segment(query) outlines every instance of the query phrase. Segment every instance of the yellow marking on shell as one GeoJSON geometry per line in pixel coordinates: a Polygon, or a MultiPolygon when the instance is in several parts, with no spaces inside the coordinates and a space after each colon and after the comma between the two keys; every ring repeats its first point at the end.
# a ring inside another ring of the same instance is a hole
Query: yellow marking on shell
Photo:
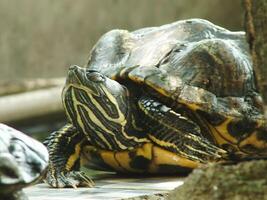
{"type": "Polygon", "coordinates": [[[214,126],[215,130],[216,128],[217,133],[214,132],[213,134],[217,135],[219,134],[223,139],[227,141],[227,143],[236,144],[238,143],[237,139],[230,135],[227,128],[229,123],[234,119],[232,117],[228,117],[223,123],[218,126],[214,126]]]}
{"type": "Polygon", "coordinates": [[[128,71],[129,73],[129,68],[126,67],[124,68],[120,71],[119,76],[121,78],[127,78],[125,76],[128,71]]]}
{"type": "MultiPolygon", "coordinates": [[[[236,154],[238,152],[247,154],[252,153],[256,153],[254,152],[247,152],[250,150],[242,149],[242,148],[247,145],[251,145],[260,150],[261,149],[266,150],[267,146],[267,144],[265,141],[261,140],[258,139],[257,136],[256,132],[253,133],[248,137],[243,140],[238,144],[238,142],[236,138],[232,137],[229,133],[227,129],[227,126],[232,119],[233,118],[228,118],[224,123],[218,126],[214,127],[208,123],[207,122],[208,126],[212,132],[212,136],[213,136],[217,144],[222,147],[225,144],[229,144],[236,150],[236,154]]],[[[261,122],[260,121],[258,126],[261,126],[261,122]]]]}
{"type": "Polygon", "coordinates": [[[77,160],[78,158],[79,160],[81,148],[81,143],[79,143],[75,145],[75,150],[73,154],[69,157],[65,166],[67,167],[65,169],[68,171],[72,170],[71,169],[74,165],[77,160]]]}
{"type": "Polygon", "coordinates": [[[207,124],[209,128],[212,133],[213,134],[211,134],[214,140],[214,143],[215,141],[217,145],[221,146],[225,144],[229,144],[229,142],[221,136],[215,128],[207,122],[207,124]]]}
{"type": "Polygon", "coordinates": [[[114,155],[119,166],[120,166],[124,169],[128,171],[132,171],[134,170],[130,167],[129,163],[131,162],[131,158],[129,156],[128,151],[121,151],[119,152],[118,152],[114,155]]]}
{"type": "MultiPolygon", "coordinates": [[[[226,144],[231,146],[234,150],[236,153],[240,151],[240,148],[238,146],[237,141],[235,138],[236,143],[232,142],[234,141],[229,141],[229,136],[228,138],[226,137],[230,135],[229,134],[227,130],[226,131],[227,127],[226,128],[227,124],[228,123],[232,120],[228,118],[229,122],[225,122],[219,126],[215,127],[210,124],[207,122],[206,122],[208,126],[212,133],[212,136],[214,140],[218,146],[222,147],[226,144]],[[217,130],[217,127],[222,127],[220,126],[224,126],[223,130],[225,131],[222,133],[219,132],[219,130],[217,130]]],[[[241,151],[240,153],[242,153],[241,151]]]]}
{"type": "MultiPolygon", "coordinates": [[[[257,133],[255,132],[251,134],[251,135],[240,142],[239,147],[241,151],[247,151],[241,148],[247,145],[251,145],[259,150],[262,149],[262,150],[266,150],[267,148],[267,142],[263,140],[259,140],[258,136],[257,138],[257,133]]],[[[250,153],[254,153],[252,152],[247,152],[250,153]]]]}
{"type": "MultiPolygon", "coordinates": [[[[130,151],[120,151],[116,152],[101,150],[99,150],[99,152],[104,162],[113,168],[119,171],[139,172],[143,172],[145,170],[141,169],[136,169],[131,167],[130,164],[133,158],[129,156],[130,151]]],[[[134,149],[135,156],[142,156],[150,160],[152,159],[152,148],[153,144],[149,143],[145,143],[145,144],[141,146],[134,149]]]]}
{"type": "Polygon", "coordinates": [[[147,158],[149,160],[153,159],[152,158],[152,150],[153,144],[151,143],[145,143],[145,144],[141,146],[142,147],[136,149],[136,154],[137,156],[141,156],[147,158]]]}
{"type": "MultiPolygon", "coordinates": [[[[102,150],[98,150],[99,153],[106,164],[119,171],[139,172],[144,172],[144,170],[142,169],[136,169],[131,167],[130,165],[131,161],[135,158],[129,156],[129,153],[132,151],[121,151],[115,152],[102,150]]],[[[151,143],[145,143],[145,144],[132,150],[134,155],[137,156],[142,156],[150,160],[152,159],[152,148],[153,144],[151,143]]]]}
{"type": "Polygon", "coordinates": [[[125,171],[125,169],[120,166],[120,165],[115,158],[115,153],[117,152],[111,151],[99,150],[99,153],[105,163],[110,166],[114,169],[115,169],[119,171],[125,171]]]}
{"type": "Polygon", "coordinates": [[[190,109],[194,111],[198,110],[199,108],[200,110],[200,106],[194,103],[184,102],[185,105],[190,109]]]}
{"type": "Polygon", "coordinates": [[[135,169],[130,166],[130,164],[132,160],[132,159],[129,155],[129,151],[120,151],[115,154],[116,161],[119,163],[119,167],[120,166],[125,170],[123,171],[136,172],[141,172],[145,170],[143,170],[135,169]]]}
{"type": "Polygon", "coordinates": [[[195,103],[189,101],[189,100],[187,101],[184,99],[177,98],[179,99],[175,99],[180,103],[183,104],[190,109],[190,110],[195,111],[201,108],[201,106],[195,103]]]}
{"type": "MultiPolygon", "coordinates": [[[[116,160],[119,162],[120,166],[121,166],[128,171],[135,172],[143,172],[146,170],[142,169],[136,169],[131,167],[130,164],[133,158],[132,159],[129,155],[130,151],[125,151],[121,152],[117,152],[115,156],[116,156],[116,160]]],[[[153,144],[151,143],[145,143],[145,144],[141,146],[134,149],[133,152],[136,157],[139,156],[141,156],[150,160],[152,159],[152,150],[153,144]]]]}
{"type": "Polygon", "coordinates": [[[162,147],[170,147],[176,149],[179,154],[181,154],[182,157],[190,159],[189,158],[192,160],[193,159],[197,161],[205,163],[204,162],[204,161],[199,158],[192,155],[189,156],[189,155],[183,152],[179,149],[177,147],[175,144],[162,140],[157,139],[157,138],[150,134],[148,134],[148,136],[151,140],[157,144],[162,147]]]}
{"type": "Polygon", "coordinates": [[[149,171],[152,172],[156,172],[158,166],[161,165],[169,165],[180,166],[189,168],[193,169],[198,167],[202,165],[201,164],[199,161],[193,161],[189,159],[185,158],[174,153],[166,150],[162,148],[157,146],[153,146],[153,156],[152,163],[151,163],[149,171]]]}
{"type": "MultiPolygon", "coordinates": [[[[91,153],[97,151],[100,156],[104,162],[115,170],[120,171],[139,172],[143,172],[144,170],[135,169],[130,166],[130,164],[133,158],[131,158],[129,154],[131,152],[127,150],[125,151],[116,151],[118,152],[113,151],[109,151],[105,150],[97,149],[95,147],[88,145],[84,147],[82,154],[81,164],[85,166],[88,162],[92,162],[92,157],[91,153]]],[[[133,150],[134,151],[138,150],[139,148],[138,146],[138,148],[133,150]]]]}
{"type": "Polygon", "coordinates": [[[163,95],[167,97],[170,97],[171,93],[166,90],[163,88],[156,86],[154,83],[147,81],[146,84],[156,90],[158,93],[163,95]]]}
{"type": "MultiPolygon", "coordinates": [[[[172,75],[168,74],[164,77],[165,76],[159,77],[156,78],[158,79],[152,80],[146,79],[145,83],[149,86],[154,89],[159,93],[167,97],[171,97],[173,93],[174,90],[175,92],[177,88],[180,88],[176,86],[182,85],[183,81],[177,76],[172,75]]],[[[166,72],[160,71],[159,74],[161,75],[166,72]]],[[[156,74],[153,76],[157,76],[156,74]]]]}
{"type": "MultiPolygon", "coordinates": [[[[160,165],[168,165],[185,167],[193,169],[202,165],[199,161],[193,161],[189,159],[185,158],[174,153],[157,146],[151,143],[145,143],[145,144],[132,150],[133,151],[133,155],[138,156],[142,156],[151,160],[149,167],[146,169],[139,169],[133,168],[129,165],[135,157],[129,157],[131,151],[125,150],[127,151],[119,151],[117,152],[98,149],[91,146],[86,147],[87,150],[83,156],[85,156],[86,161],[82,163],[92,162],[90,153],[97,151],[100,156],[104,162],[115,170],[123,172],[139,172],[157,173],[157,170],[160,169],[160,165]]],[[[168,171],[165,172],[168,173],[168,171]]]]}
{"type": "Polygon", "coordinates": [[[144,80],[142,77],[135,76],[131,76],[133,75],[129,74],[129,80],[130,78],[133,82],[141,84],[145,81],[144,80]]]}
{"type": "Polygon", "coordinates": [[[115,80],[118,78],[118,74],[117,73],[109,75],[110,79],[115,80]]]}

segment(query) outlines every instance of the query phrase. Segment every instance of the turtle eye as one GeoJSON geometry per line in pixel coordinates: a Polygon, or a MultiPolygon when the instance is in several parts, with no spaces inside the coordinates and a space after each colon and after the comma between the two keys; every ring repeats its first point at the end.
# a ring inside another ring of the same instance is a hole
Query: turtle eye
{"type": "Polygon", "coordinates": [[[87,79],[93,82],[104,82],[105,78],[103,75],[95,71],[89,71],[85,73],[87,74],[86,75],[87,79]]]}

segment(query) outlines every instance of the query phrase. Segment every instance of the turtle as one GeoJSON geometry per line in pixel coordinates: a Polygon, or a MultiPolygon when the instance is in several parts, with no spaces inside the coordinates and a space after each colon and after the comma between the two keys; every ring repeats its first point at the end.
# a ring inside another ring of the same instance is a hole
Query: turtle
{"type": "Polygon", "coordinates": [[[63,106],[68,120],[67,124],[59,130],[52,133],[45,142],[49,150],[50,159],[49,168],[45,181],[53,187],[73,187],[84,186],[93,187],[94,183],[87,174],[79,170],[81,165],[100,170],[109,170],[124,173],[159,174],[188,174],[194,169],[211,162],[225,163],[231,161],[236,162],[246,159],[255,159],[266,158],[267,152],[267,136],[266,125],[262,112],[262,100],[256,88],[251,58],[244,31],[233,32],[202,19],[187,19],[156,27],[149,27],[130,32],[126,30],[112,30],[103,35],[91,50],[87,64],[83,68],[73,64],[69,69],[62,95],[63,106]]]}
{"type": "Polygon", "coordinates": [[[19,131],[4,124],[0,123],[0,199],[17,200],[24,200],[28,199],[22,191],[23,188],[34,184],[40,181],[44,177],[46,170],[48,166],[48,152],[45,146],[40,142],[26,135],[19,131]]]}

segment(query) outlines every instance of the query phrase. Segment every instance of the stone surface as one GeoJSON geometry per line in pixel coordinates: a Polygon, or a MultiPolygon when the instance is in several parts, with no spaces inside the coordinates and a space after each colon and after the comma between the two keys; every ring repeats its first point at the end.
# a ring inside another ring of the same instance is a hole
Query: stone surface
{"type": "Polygon", "coordinates": [[[76,188],[78,189],[69,188],[57,189],[51,188],[46,184],[41,184],[27,188],[24,190],[30,200],[71,200],[79,200],[83,199],[98,200],[109,199],[107,200],[124,199],[129,199],[134,200],[143,199],[160,200],[165,198],[168,192],[179,186],[183,184],[183,178],[171,177],[142,178],[124,178],[112,177],[99,180],[96,180],[96,187],[92,188],[76,188]]]}
{"type": "Polygon", "coordinates": [[[188,199],[193,200],[200,200],[204,199],[221,200],[227,199],[228,200],[250,200],[267,199],[267,175],[266,171],[267,167],[267,161],[257,161],[243,162],[236,165],[212,165],[205,168],[196,170],[186,179],[184,184],[180,187],[176,188],[173,192],[171,192],[168,199],[171,200],[184,200],[188,199]]]}

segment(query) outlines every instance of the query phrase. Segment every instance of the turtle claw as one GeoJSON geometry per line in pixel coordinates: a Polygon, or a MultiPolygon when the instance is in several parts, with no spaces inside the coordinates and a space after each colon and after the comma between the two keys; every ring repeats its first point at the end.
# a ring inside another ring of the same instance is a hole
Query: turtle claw
{"type": "Polygon", "coordinates": [[[78,186],[89,187],[94,187],[95,184],[93,180],[83,172],[81,171],[72,171],[67,173],[65,173],[66,180],[67,178],[69,183],[70,181],[71,183],[70,187],[71,186],[75,188],[78,186]]]}
{"type": "Polygon", "coordinates": [[[54,173],[50,171],[50,173],[49,171],[46,178],[46,182],[51,186],[57,188],[63,188],[70,187],[74,188],[81,187],[92,187],[95,185],[93,180],[83,172],[81,171],[74,171],[66,172],[54,173]]]}

